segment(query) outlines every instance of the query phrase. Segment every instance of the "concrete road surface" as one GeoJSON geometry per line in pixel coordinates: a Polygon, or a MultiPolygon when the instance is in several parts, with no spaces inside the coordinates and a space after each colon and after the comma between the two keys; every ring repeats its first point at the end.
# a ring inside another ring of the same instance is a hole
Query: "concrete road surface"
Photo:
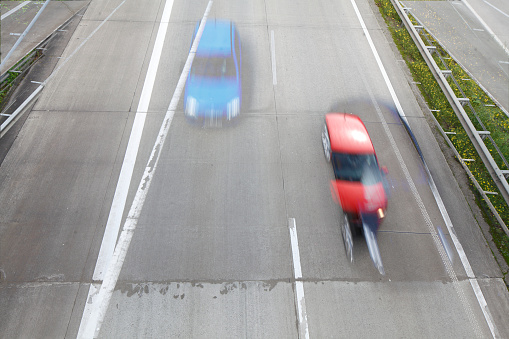
{"type": "MultiPolygon", "coordinates": [[[[2,66],[2,74],[13,66],[39,44],[49,36],[65,22],[90,2],[69,0],[67,1],[52,1],[47,5],[26,35],[2,66]]],[[[40,1],[0,1],[1,19],[1,61],[3,62],[13,47],[40,10],[44,2],[40,1]]]]}
{"type": "Polygon", "coordinates": [[[469,0],[468,2],[462,1],[406,1],[402,3],[411,8],[411,12],[437,39],[453,57],[459,63],[493,96],[508,113],[509,110],[509,3],[501,0],[469,0]]]}
{"type": "Polygon", "coordinates": [[[43,91],[0,168],[0,266],[6,274],[0,286],[0,333],[2,337],[73,338],[77,336],[111,338],[168,337],[224,338],[369,337],[509,337],[509,295],[499,268],[421,110],[404,69],[386,35],[376,7],[366,0],[298,2],[292,1],[213,1],[207,19],[226,18],[236,22],[242,42],[242,113],[234,124],[220,128],[199,128],[185,121],[181,96],[174,111],[167,112],[188,55],[195,24],[205,13],[208,1],[152,0],[92,0],[61,58],[60,67],[43,91]],[[355,113],[363,119],[371,136],[381,165],[388,166],[390,185],[389,207],[378,237],[386,275],[382,277],[373,266],[363,238],[356,238],[353,265],[346,259],[340,228],[343,213],[331,198],[329,184],[334,175],[322,152],[321,135],[324,114],[331,110],[355,113]],[[463,250],[458,252],[426,180],[420,159],[394,108],[397,99],[416,133],[463,250]],[[454,250],[451,264],[436,234],[440,226],[454,250]],[[168,128],[163,146],[157,136],[163,123],[168,128]],[[153,149],[158,152],[157,161],[149,160],[153,149]],[[146,166],[152,179],[143,176],[146,166]]]}

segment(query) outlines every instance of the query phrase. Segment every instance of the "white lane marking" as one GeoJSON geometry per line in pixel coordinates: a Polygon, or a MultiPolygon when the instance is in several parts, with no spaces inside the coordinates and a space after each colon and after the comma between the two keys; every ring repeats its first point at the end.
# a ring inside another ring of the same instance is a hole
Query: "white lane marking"
{"type": "MultiPolygon", "coordinates": [[[[124,158],[107,222],[93,276],[93,281],[101,281],[110,260],[113,255],[120,227],[122,217],[138,151],[154,83],[165,38],[173,4],[173,0],[170,0],[166,2],[149,64],[138,107],[133,124],[124,158]]],[[[91,337],[92,333],[85,333],[86,324],[88,323],[94,306],[95,297],[98,293],[100,284],[91,284],[87,298],[87,302],[82,317],[78,337],[91,337]]],[[[64,62],[74,55],[92,35],[89,35],[85,40],[64,62]]],[[[124,0],[105,20],[109,19],[112,15],[125,1],[124,0]]],[[[63,64],[51,75],[53,76],[63,65],[63,64]]],[[[93,32],[94,34],[105,21],[93,32]]]]}
{"type": "Polygon", "coordinates": [[[300,260],[300,256],[298,244],[298,240],[296,227],[296,223],[294,218],[289,218],[289,227],[291,244],[293,261],[294,273],[295,280],[296,302],[297,311],[299,319],[299,338],[304,338],[309,339],[309,333],[305,300],[303,280],[298,280],[302,278],[302,273],[300,260]]]}
{"type": "Polygon", "coordinates": [[[118,181],[99,254],[93,276],[93,280],[102,280],[103,274],[106,269],[114,250],[118,235],[133,172],[145,122],[161,56],[174,0],[167,0],[164,8],[154,46],[140,98],[136,114],[118,181]]]}
{"type": "Polygon", "coordinates": [[[504,49],[505,53],[509,55],[509,51],[508,47],[504,45],[504,44],[485,22],[471,6],[468,2],[467,0],[462,0],[462,4],[463,2],[467,7],[484,27],[488,32],[503,49],[504,49]]]}
{"type": "Polygon", "coordinates": [[[302,278],[302,273],[300,261],[300,254],[298,246],[298,242],[296,226],[296,222],[294,218],[289,218],[289,226],[291,242],[292,252],[294,271],[294,275],[295,279],[299,279],[302,278]]]}
{"type": "Polygon", "coordinates": [[[18,10],[32,2],[33,1],[25,1],[20,4],[6,13],[2,15],[0,19],[3,20],[9,16],[14,13],[18,10]]]}
{"type": "Polygon", "coordinates": [[[93,333],[94,339],[98,337],[102,323],[105,316],[131,241],[147,196],[160,158],[160,154],[162,150],[170,128],[174,114],[183,91],[186,79],[191,67],[192,62],[208,16],[213,2],[209,1],[185,65],[178,82],[158,135],[137,190],[122,231],[109,264],[104,276],[104,280],[100,287],[96,302],[93,303],[90,317],[85,327],[83,334],[85,338],[90,338],[93,333]]]}
{"type": "Polygon", "coordinates": [[[493,8],[497,11],[501,13],[503,15],[509,18],[509,15],[495,6],[488,2],[489,1],[484,0],[484,2],[493,8]]]}
{"type": "Polygon", "coordinates": [[[272,65],[273,81],[273,85],[277,85],[276,66],[275,47],[275,45],[274,31],[272,29],[271,31],[271,55],[272,65]]]}
{"type": "MultiPolygon", "coordinates": [[[[416,201],[427,224],[434,243],[437,248],[448,273],[470,321],[478,337],[482,337],[477,321],[472,312],[466,296],[458,285],[458,280],[450,261],[446,259],[447,255],[441,243],[421,198],[412,179],[390,130],[369,86],[366,86],[393,149],[395,153],[416,201]]],[[[458,240],[453,230],[452,224],[444,205],[432,178],[430,174],[430,180],[433,194],[444,219],[459,255],[467,275],[473,274],[469,280],[473,289],[486,321],[494,338],[498,337],[498,332],[492,318],[483,294],[474,276],[470,265],[461,245],[458,240]]],[[[406,117],[388,76],[383,65],[358,8],[356,4],[355,0],[350,0],[354,8],[367,40],[373,53],[386,84],[391,94],[393,100],[402,118],[406,121],[406,117]]],[[[362,76],[364,82],[366,83],[366,79],[362,76]]]]}

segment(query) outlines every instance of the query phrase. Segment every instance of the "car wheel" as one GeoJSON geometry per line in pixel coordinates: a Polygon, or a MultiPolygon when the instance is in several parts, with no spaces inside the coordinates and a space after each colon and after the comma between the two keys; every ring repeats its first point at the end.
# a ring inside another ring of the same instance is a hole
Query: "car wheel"
{"type": "Polygon", "coordinates": [[[326,160],[330,162],[331,156],[331,148],[330,141],[326,125],[324,123],[324,127],[322,133],[322,141],[324,152],[326,159],[326,160]]]}
{"type": "Polygon", "coordinates": [[[344,221],[342,227],[342,235],[347,256],[351,263],[353,262],[353,238],[351,230],[350,221],[349,223],[348,217],[346,213],[344,213],[344,221]]]}

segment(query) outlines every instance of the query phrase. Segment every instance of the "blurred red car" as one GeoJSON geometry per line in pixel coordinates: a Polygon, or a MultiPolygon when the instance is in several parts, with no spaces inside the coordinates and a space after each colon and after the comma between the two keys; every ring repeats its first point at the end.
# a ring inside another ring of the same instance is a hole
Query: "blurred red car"
{"type": "MultiPolygon", "coordinates": [[[[376,246],[376,236],[378,228],[385,215],[388,200],[387,195],[387,182],[385,176],[388,169],[379,166],[374,147],[364,124],[358,116],[345,113],[328,113],[325,117],[325,122],[322,134],[322,141],[326,159],[332,163],[335,179],[330,183],[332,197],[341,207],[344,213],[343,234],[347,254],[353,262],[352,246],[353,248],[352,233],[364,233],[368,246],[372,246],[369,240],[374,240],[376,246]]],[[[372,258],[378,268],[377,264],[372,253],[372,258]]]]}

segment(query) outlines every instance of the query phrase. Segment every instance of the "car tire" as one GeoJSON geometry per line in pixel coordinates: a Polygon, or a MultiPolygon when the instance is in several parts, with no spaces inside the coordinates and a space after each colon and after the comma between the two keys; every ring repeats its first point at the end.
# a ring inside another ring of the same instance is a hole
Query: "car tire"
{"type": "Polygon", "coordinates": [[[343,223],[341,227],[341,231],[344,243],[345,250],[347,257],[351,264],[352,262],[353,264],[353,238],[351,226],[349,220],[349,219],[346,213],[344,213],[344,218],[343,223]]]}
{"type": "Polygon", "coordinates": [[[324,152],[325,157],[328,162],[330,162],[331,158],[331,148],[330,141],[328,133],[327,127],[324,123],[324,127],[322,133],[322,141],[324,152]]]}

